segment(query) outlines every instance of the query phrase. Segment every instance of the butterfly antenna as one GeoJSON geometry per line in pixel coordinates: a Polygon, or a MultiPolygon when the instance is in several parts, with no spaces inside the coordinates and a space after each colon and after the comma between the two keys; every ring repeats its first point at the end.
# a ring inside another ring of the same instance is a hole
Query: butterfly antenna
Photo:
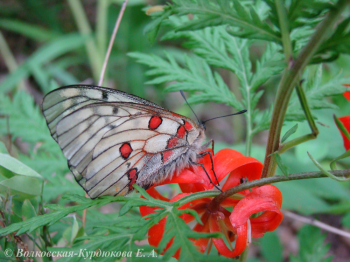
{"type": "Polygon", "coordinates": [[[196,114],[192,108],[189,104],[187,100],[183,91],[181,89],[180,92],[186,103],[191,110],[195,116],[198,122],[199,124],[200,122],[196,114]]]}
{"type": "Polygon", "coordinates": [[[216,119],[230,116],[242,114],[248,111],[246,110],[242,110],[238,112],[233,114],[226,115],[213,118],[203,121],[202,120],[202,124],[204,124],[209,121],[216,119]]]}

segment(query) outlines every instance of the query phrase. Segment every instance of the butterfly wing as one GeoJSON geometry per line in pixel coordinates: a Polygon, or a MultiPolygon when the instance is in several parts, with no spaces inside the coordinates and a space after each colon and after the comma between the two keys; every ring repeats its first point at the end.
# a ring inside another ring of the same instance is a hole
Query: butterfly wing
{"type": "Polygon", "coordinates": [[[191,120],[173,113],[140,98],[109,89],[101,88],[94,89],[83,87],[69,87],[56,90],[47,95],[44,100],[43,109],[51,133],[61,148],[68,161],[69,167],[78,182],[92,198],[104,195],[124,195],[133,190],[132,184],[136,183],[143,187],[163,178],[158,173],[188,151],[190,143],[196,135],[196,130],[190,122],[191,120]],[[102,100],[103,92],[107,92],[108,103],[102,100]],[[50,108],[56,108],[56,112],[50,108]]]}
{"type": "Polygon", "coordinates": [[[103,102],[127,102],[147,105],[165,110],[165,109],[156,104],[136,96],[134,96],[124,92],[112,89],[95,86],[81,85],[73,85],[71,86],[67,86],[56,89],[46,95],[42,105],[43,113],[45,117],[52,136],[57,142],[56,125],[65,116],[87,105],[103,102]]]}

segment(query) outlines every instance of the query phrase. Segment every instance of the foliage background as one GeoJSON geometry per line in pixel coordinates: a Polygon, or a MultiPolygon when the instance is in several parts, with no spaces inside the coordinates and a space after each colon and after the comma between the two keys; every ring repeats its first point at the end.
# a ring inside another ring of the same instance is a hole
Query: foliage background
{"type": "MultiPolygon", "coordinates": [[[[79,32],[88,32],[82,17],[74,6],[74,1],[56,1],[34,0],[19,1],[9,0],[0,3],[0,42],[1,47],[0,74],[0,137],[10,154],[43,176],[45,181],[42,197],[45,204],[53,203],[63,205],[73,202],[61,197],[67,193],[84,195],[83,191],[73,180],[58,146],[50,136],[39,107],[44,94],[59,86],[72,84],[96,82],[108,40],[120,9],[121,1],[115,0],[106,5],[106,1],[83,1],[84,13],[96,37],[95,47],[88,36],[81,36],[79,32]]],[[[178,92],[171,92],[182,89],[188,92],[190,102],[195,103],[194,109],[201,120],[234,112],[247,106],[239,104],[244,94],[242,79],[244,75],[234,74],[240,65],[254,73],[256,83],[250,82],[258,92],[264,89],[264,93],[255,93],[260,100],[256,99],[256,134],[252,140],[251,155],[263,162],[267,137],[266,122],[270,115],[269,109],[274,99],[282,67],[278,44],[267,45],[263,40],[251,41],[236,38],[237,48],[230,50],[230,56],[243,55],[242,61],[220,64],[212,50],[219,50],[224,44],[217,40],[227,38],[225,29],[175,32],[172,28],[182,25],[183,21],[174,19],[163,26],[156,41],[151,45],[150,17],[141,10],[146,6],[166,3],[161,1],[134,0],[129,2],[114,45],[107,71],[105,86],[122,90],[147,99],[186,116],[193,117],[188,107],[183,105],[183,100],[178,92]],[[194,71],[197,66],[214,73],[205,74],[209,79],[204,79],[202,74],[194,71]],[[184,75],[197,76],[194,81],[184,79],[184,75]],[[177,72],[168,60],[180,66],[177,72]],[[225,90],[231,90],[234,95],[228,98],[225,90]],[[213,44],[211,48],[204,44],[213,44]]],[[[343,116],[350,113],[350,103],[339,94],[341,90],[328,93],[331,88],[350,81],[349,54],[343,53],[334,60],[321,66],[310,66],[303,77],[308,96],[314,103],[311,107],[318,110],[312,112],[323,125],[318,125],[320,132],[318,139],[307,142],[283,154],[282,158],[290,173],[314,171],[315,167],[306,154],[307,150],[327,168],[331,160],[343,153],[342,139],[333,121],[332,115],[343,116]]],[[[283,208],[306,215],[310,215],[338,228],[350,228],[350,194],[349,183],[341,184],[327,178],[297,181],[277,184],[284,196],[283,208]]],[[[302,262],[303,252],[315,254],[316,239],[324,239],[329,246],[328,254],[334,256],[335,261],[345,261],[350,256],[348,240],[335,235],[323,232],[310,228],[304,228],[300,231],[301,224],[287,218],[276,232],[266,234],[250,251],[251,260],[282,261],[292,253],[302,262]],[[303,234],[308,236],[310,243],[306,251],[298,248],[302,243],[297,239],[304,239],[303,234]]],[[[247,121],[243,115],[230,118],[222,118],[207,124],[207,136],[215,140],[216,150],[226,147],[233,148],[243,153],[247,152],[245,142],[247,121]]],[[[11,224],[26,219],[28,208],[34,217],[40,211],[39,198],[39,185],[32,181],[19,181],[19,198],[11,198],[12,207],[11,224]],[[29,189],[25,192],[21,188],[29,189]]],[[[81,224],[81,212],[74,216],[63,219],[49,229],[56,233],[52,240],[55,245],[69,247],[80,234],[81,224]]],[[[120,204],[115,203],[89,210],[86,231],[93,231],[96,223],[113,224],[117,218],[113,215],[120,209],[120,204]]],[[[294,47],[297,51],[308,37],[310,29],[306,27],[295,31],[294,47]]],[[[283,134],[300,120],[300,111],[295,110],[289,114],[289,121],[284,127],[283,134]]],[[[308,133],[308,124],[302,120],[294,137],[308,133]]],[[[254,1],[259,15],[263,16],[266,6],[261,1],[254,1]]],[[[300,107],[295,95],[291,102],[291,108],[300,107]]],[[[7,178],[3,167],[0,171],[0,182],[7,178]]],[[[350,161],[344,160],[339,163],[341,168],[347,168],[350,161]]],[[[5,214],[9,209],[3,205],[2,210],[5,214]]],[[[196,28],[195,23],[186,29],[196,28]]],[[[7,153],[3,146],[0,153],[7,153]]],[[[24,237],[30,246],[32,241],[24,237]]],[[[0,193],[6,190],[0,187],[0,193]]],[[[4,237],[0,241],[4,245],[4,237]]]]}

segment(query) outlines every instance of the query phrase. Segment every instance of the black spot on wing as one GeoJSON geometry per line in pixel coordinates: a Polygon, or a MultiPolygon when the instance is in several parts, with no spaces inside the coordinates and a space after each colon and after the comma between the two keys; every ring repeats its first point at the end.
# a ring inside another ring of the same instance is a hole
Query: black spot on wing
{"type": "Polygon", "coordinates": [[[117,114],[119,110],[118,107],[113,107],[113,112],[112,110],[113,114],[117,114]]]}
{"type": "Polygon", "coordinates": [[[104,90],[102,92],[102,100],[108,100],[108,92],[104,90]]]}

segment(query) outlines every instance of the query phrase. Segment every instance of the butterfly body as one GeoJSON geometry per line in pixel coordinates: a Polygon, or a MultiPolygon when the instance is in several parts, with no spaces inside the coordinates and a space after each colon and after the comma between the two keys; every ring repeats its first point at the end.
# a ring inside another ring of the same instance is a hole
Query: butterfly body
{"type": "Polygon", "coordinates": [[[107,195],[125,195],[133,190],[132,184],[137,183],[140,187],[147,188],[170,177],[196,161],[200,151],[207,147],[203,142],[205,138],[204,127],[190,119],[167,110],[147,100],[116,90],[101,87],[80,85],[59,88],[46,95],[43,102],[43,112],[52,136],[60,146],[64,155],[68,160],[68,165],[76,180],[81,185],[91,198],[107,195]]]}

